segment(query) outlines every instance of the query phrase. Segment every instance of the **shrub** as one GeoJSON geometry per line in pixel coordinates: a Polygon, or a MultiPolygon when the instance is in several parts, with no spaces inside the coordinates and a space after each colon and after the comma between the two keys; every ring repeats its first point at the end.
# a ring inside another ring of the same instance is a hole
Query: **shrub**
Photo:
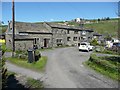
{"type": "Polygon", "coordinates": [[[28,59],[28,56],[24,54],[20,54],[19,53],[18,58],[26,60],[28,59]]]}
{"type": "Polygon", "coordinates": [[[3,44],[1,45],[2,55],[3,55],[7,49],[5,44],[3,44]]]}
{"type": "Polygon", "coordinates": [[[98,41],[95,39],[94,39],[89,43],[94,46],[96,45],[99,45],[98,41]]]}
{"type": "Polygon", "coordinates": [[[3,65],[5,65],[5,59],[6,58],[2,57],[2,62],[0,62],[2,67],[2,73],[1,71],[2,75],[2,88],[6,87],[6,83],[8,82],[6,82],[8,74],[7,73],[7,68],[3,65]]]}
{"type": "Polygon", "coordinates": [[[35,61],[38,61],[41,56],[40,52],[41,51],[37,50],[35,52],[35,61]]]}

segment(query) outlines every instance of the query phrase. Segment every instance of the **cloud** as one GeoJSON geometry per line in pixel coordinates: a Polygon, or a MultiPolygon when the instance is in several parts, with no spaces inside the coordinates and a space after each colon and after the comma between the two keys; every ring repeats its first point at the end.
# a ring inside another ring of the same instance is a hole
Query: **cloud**
{"type": "Polygon", "coordinates": [[[50,21],[54,21],[54,19],[50,19],[50,21]]]}

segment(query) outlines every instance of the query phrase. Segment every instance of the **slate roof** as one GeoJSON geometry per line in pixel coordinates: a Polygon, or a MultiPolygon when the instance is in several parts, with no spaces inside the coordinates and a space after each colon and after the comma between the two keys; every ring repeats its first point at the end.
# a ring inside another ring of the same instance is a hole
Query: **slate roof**
{"type": "Polygon", "coordinates": [[[101,34],[97,33],[93,33],[93,36],[104,36],[101,34]]]}
{"type": "MultiPolygon", "coordinates": [[[[58,28],[70,30],[80,30],[80,31],[84,30],[88,31],[93,32],[93,30],[89,29],[82,28],[73,26],[62,25],[55,23],[47,22],[39,23],[35,23],[21,22],[15,22],[15,27],[18,32],[40,32],[47,33],[51,33],[52,30],[50,29],[54,28],[58,28]]],[[[11,24],[10,27],[12,26],[11,24]]]]}
{"type": "Polygon", "coordinates": [[[50,23],[52,22],[48,23],[46,21],[46,25],[47,24],[53,28],[62,28],[72,30],[77,30],[84,31],[82,30],[91,31],[93,32],[93,30],[91,29],[82,28],[74,26],[71,26],[63,25],[55,23],[50,23]]]}
{"type": "MultiPolygon", "coordinates": [[[[28,22],[15,22],[15,27],[17,31],[19,31],[19,32],[44,32],[44,33],[50,33],[52,31],[46,27],[44,23],[28,23],[28,22]]],[[[11,26],[13,26],[11,25],[11,26]]],[[[12,24],[12,23],[11,23],[12,24]]]]}

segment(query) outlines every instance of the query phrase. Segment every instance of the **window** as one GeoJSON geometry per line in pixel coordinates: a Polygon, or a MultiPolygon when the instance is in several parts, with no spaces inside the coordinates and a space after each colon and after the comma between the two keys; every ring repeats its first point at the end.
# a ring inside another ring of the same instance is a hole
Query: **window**
{"type": "Polygon", "coordinates": [[[82,31],[82,35],[86,35],[86,31],[82,31]]]}
{"type": "Polygon", "coordinates": [[[67,37],[67,41],[70,41],[71,38],[69,37],[67,37]]]}
{"type": "Polygon", "coordinates": [[[56,42],[58,43],[62,43],[62,39],[57,39],[56,42]]]}
{"type": "Polygon", "coordinates": [[[77,37],[73,37],[73,41],[77,41],[77,37]]]}
{"type": "Polygon", "coordinates": [[[74,34],[78,34],[78,31],[74,31],[74,34]]]}
{"type": "Polygon", "coordinates": [[[55,33],[58,33],[58,30],[55,30],[55,33]]]}
{"type": "Polygon", "coordinates": [[[71,31],[67,30],[67,34],[71,33],[69,32],[71,31]]]}

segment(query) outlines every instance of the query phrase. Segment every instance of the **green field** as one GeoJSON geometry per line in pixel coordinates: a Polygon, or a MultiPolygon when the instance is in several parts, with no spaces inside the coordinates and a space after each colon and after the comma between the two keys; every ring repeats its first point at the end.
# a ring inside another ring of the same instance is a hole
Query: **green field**
{"type": "Polygon", "coordinates": [[[113,36],[113,37],[117,36],[118,26],[118,20],[110,20],[108,21],[101,21],[97,23],[87,24],[85,24],[85,28],[89,28],[94,30],[94,31],[99,33],[102,34],[109,34],[113,36]]]}
{"type": "MultiPolygon", "coordinates": [[[[109,33],[112,37],[116,37],[118,33],[117,30],[118,32],[118,19],[117,18],[113,18],[109,20],[101,21],[97,22],[97,20],[86,20],[89,21],[93,22],[89,24],[84,24],[84,28],[92,29],[96,32],[100,34],[108,35],[109,33]]],[[[77,26],[81,26],[77,23],[72,21],[67,21],[68,25],[73,25],[79,27],[77,26]]],[[[60,22],[55,22],[58,23],[62,23],[60,22]]]]}

